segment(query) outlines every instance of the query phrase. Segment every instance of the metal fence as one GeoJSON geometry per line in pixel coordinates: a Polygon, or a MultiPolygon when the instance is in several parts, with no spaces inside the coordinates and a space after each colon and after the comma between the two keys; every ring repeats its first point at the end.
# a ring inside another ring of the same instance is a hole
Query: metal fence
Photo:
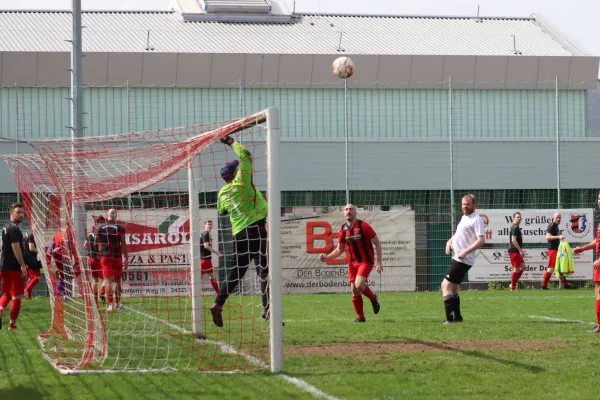
{"type": "MultiPolygon", "coordinates": [[[[206,89],[171,87],[87,87],[84,92],[85,136],[107,135],[124,132],[160,129],[230,119],[272,106],[281,110],[283,206],[288,211],[294,207],[317,207],[340,206],[349,201],[359,206],[389,208],[409,206],[415,211],[417,290],[436,290],[446,271],[448,259],[443,250],[460,216],[460,197],[465,193],[476,194],[479,209],[596,209],[599,184],[595,167],[600,148],[600,90],[581,90],[575,83],[553,82],[529,83],[544,89],[468,89],[449,78],[434,89],[415,89],[415,82],[379,84],[367,84],[349,81],[320,89],[313,83],[298,83],[296,87],[277,88],[277,83],[265,81],[263,89],[243,82],[232,83],[229,89],[206,89]]],[[[68,88],[16,87],[0,87],[0,134],[3,152],[27,151],[22,141],[69,137],[70,109],[68,105],[68,88]]],[[[13,192],[2,195],[2,211],[17,196],[13,192]]],[[[487,245],[491,248],[507,247],[503,245],[487,245]]],[[[543,243],[529,246],[543,248],[543,243]]]]}

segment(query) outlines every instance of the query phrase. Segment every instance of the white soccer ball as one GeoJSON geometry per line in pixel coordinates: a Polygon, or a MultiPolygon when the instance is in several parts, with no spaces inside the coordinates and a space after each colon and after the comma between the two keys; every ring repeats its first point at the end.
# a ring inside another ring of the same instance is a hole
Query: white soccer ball
{"type": "Polygon", "coordinates": [[[332,70],[335,75],[342,79],[346,79],[352,76],[354,71],[354,65],[351,59],[348,57],[343,56],[338,58],[333,62],[332,66],[332,70]]]}

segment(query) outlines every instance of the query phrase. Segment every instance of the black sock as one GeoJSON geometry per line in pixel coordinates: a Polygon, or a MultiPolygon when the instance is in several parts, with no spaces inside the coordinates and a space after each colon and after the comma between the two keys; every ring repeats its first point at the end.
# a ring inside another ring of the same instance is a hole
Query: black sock
{"type": "Polygon", "coordinates": [[[460,310],[460,298],[458,293],[456,294],[455,294],[453,299],[454,301],[454,314],[455,320],[462,320],[462,316],[460,310]]]}
{"type": "Polygon", "coordinates": [[[446,320],[450,322],[454,322],[454,295],[451,294],[443,297],[445,309],[446,316],[446,320]]]}

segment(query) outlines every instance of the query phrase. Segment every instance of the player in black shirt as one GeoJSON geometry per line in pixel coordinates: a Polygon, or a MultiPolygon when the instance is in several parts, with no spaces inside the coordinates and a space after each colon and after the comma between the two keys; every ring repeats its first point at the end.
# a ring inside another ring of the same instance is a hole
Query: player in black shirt
{"type": "Polygon", "coordinates": [[[100,262],[104,278],[107,296],[109,305],[107,311],[110,312],[122,308],[120,301],[122,291],[121,282],[123,271],[127,269],[128,265],[128,258],[127,248],[125,240],[125,227],[117,223],[117,213],[115,209],[110,209],[107,214],[107,220],[105,225],[99,227],[95,240],[100,256],[100,262]],[[112,283],[115,282],[116,286],[115,295],[117,301],[113,304],[113,292],[112,283]]]}
{"type": "Polygon", "coordinates": [[[0,258],[0,275],[2,282],[2,291],[3,295],[0,299],[0,330],[2,326],[2,317],[5,309],[12,300],[10,315],[10,319],[9,330],[16,329],[16,325],[24,292],[24,279],[27,274],[27,266],[24,260],[24,238],[19,226],[24,217],[24,208],[22,203],[14,203],[10,205],[10,221],[3,227],[2,236],[2,252],[0,258]]]}
{"type": "Polygon", "coordinates": [[[510,290],[513,291],[517,289],[518,282],[525,270],[524,255],[522,248],[523,242],[521,230],[519,226],[522,219],[520,211],[513,214],[513,225],[511,226],[509,240],[509,246],[508,253],[509,253],[513,270],[511,277],[511,281],[510,290]]]}
{"type": "Polygon", "coordinates": [[[101,283],[104,279],[97,246],[96,245],[96,238],[99,227],[100,228],[107,222],[103,216],[98,216],[95,220],[95,224],[92,228],[92,230],[87,236],[84,246],[87,252],[87,256],[88,266],[91,272],[92,278],[94,282],[94,291],[96,302],[99,296],[103,303],[106,303],[105,290],[105,285],[101,286],[100,294],[98,289],[101,283]]]}
{"type": "Polygon", "coordinates": [[[209,276],[211,285],[215,291],[218,296],[219,290],[218,284],[215,278],[214,273],[214,269],[212,263],[212,252],[218,256],[222,256],[220,252],[212,247],[212,239],[210,234],[212,227],[212,220],[206,220],[204,226],[204,230],[201,235],[200,244],[201,242],[200,251],[200,259],[201,275],[209,274],[209,276]]]}
{"type": "Polygon", "coordinates": [[[35,243],[33,230],[25,237],[24,256],[24,260],[27,266],[27,275],[29,279],[24,292],[24,297],[29,300],[31,299],[33,289],[39,282],[39,278],[41,274],[42,263],[38,260],[38,251],[35,243]]]}
{"type": "MultiPolygon", "coordinates": [[[[560,224],[562,217],[560,213],[556,212],[553,216],[552,222],[548,226],[546,234],[546,238],[548,242],[548,248],[547,252],[548,256],[548,265],[541,287],[542,290],[548,290],[547,286],[551,277],[555,270],[556,261],[559,245],[561,240],[564,240],[564,236],[560,234],[559,224],[560,224]]],[[[566,289],[571,289],[576,287],[570,286],[564,275],[560,274],[560,278],[563,283],[563,287],[566,289]]]]}

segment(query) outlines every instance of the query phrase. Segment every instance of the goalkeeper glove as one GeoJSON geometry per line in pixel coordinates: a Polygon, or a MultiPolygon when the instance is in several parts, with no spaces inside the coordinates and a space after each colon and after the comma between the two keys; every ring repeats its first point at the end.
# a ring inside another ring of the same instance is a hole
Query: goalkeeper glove
{"type": "Polygon", "coordinates": [[[229,136],[226,136],[220,139],[220,141],[224,144],[229,145],[227,146],[232,146],[234,139],[229,136]]]}

